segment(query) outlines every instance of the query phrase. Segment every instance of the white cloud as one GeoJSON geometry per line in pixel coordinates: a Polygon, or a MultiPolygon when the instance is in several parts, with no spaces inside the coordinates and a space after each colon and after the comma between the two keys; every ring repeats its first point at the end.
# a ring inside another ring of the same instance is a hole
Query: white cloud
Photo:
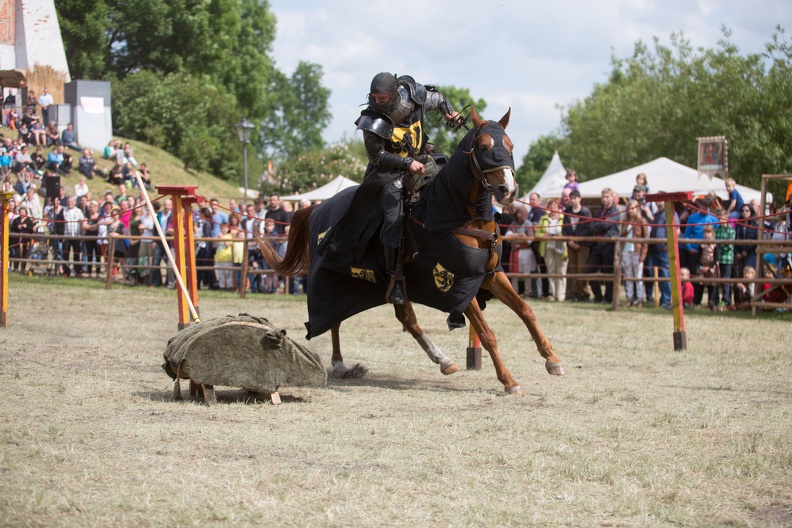
{"type": "Polygon", "coordinates": [[[325,74],[323,82],[332,92],[330,101],[333,120],[325,135],[327,142],[354,135],[354,122],[366,97],[371,77],[382,70],[411,75],[419,82],[468,88],[473,96],[488,101],[487,117],[499,118],[508,107],[513,107],[509,132],[516,145],[518,164],[532,141],[559,128],[560,122],[559,106],[588,96],[595,83],[607,81],[611,56],[628,57],[639,39],[650,45],[655,36],[668,45],[670,33],[682,31],[694,47],[716,47],[723,24],[733,30],[732,40],[745,52],[761,52],[777,24],[792,21],[792,3],[767,0],[748,2],[737,0],[626,0],[537,2],[520,0],[473,1],[369,0],[337,0],[330,2],[299,0],[271,0],[272,8],[278,19],[278,32],[273,51],[277,66],[289,75],[300,60],[320,64],[325,74]]]}

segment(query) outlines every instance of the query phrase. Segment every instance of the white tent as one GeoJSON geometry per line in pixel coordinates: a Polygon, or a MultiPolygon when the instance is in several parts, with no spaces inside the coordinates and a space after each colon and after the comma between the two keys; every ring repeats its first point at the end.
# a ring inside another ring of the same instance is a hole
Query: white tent
{"type": "Polygon", "coordinates": [[[312,201],[328,199],[344,189],[354,186],[359,185],[358,183],[345,177],[339,175],[335,179],[321,187],[305,193],[279,197],[283,201],[299,201],[306,199],[312,201]]]}
{"type": "Polygon", "coordinates": [[[567,182],[565,177],[567,172],[560,159],[558,152],[556,150],[546,170],[538,181],[530,191],[523,196],[522,201],[527,202],[530,194],[535,192],[539,194],[542,199],[549,197],[560,197],[564,186],[567,182]]]}
{"type": "MultiPolygon", "coordinates": [[[[694,195],[704,195],[714,191],[719,198],[727,198],[724,180],[716,177],[710,180],[708,176],[701,174],[695,169],[688,167],[664,157],[661,157],[647,163],[603,177],[578,184],[582,198],[600,198],[602,189],[610,188],[617,192],[620,198],[628,198],[632,195],[633,189],[636,184],[636,176],[640,173],[646,174],[650,194],[660,191],[669,192],[679,192],[692,191],[694,195]]],[[[737,189],[746,203],[755,198],[759,202],[761,195],[761,191],[737,184],[737,189]]],[[[772,203],[772,195],[768,192],[768,203],[772,203]]]]}

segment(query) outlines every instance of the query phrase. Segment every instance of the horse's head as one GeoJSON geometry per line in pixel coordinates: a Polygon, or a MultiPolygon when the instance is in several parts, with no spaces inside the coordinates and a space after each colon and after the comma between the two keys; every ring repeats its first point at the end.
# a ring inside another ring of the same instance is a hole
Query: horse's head
{"type": "Polygon", "coordinates": [[[498,203],[502,205],[512,204],[519,190],[515,178],[515,172],[513,154],[513,144],[505,131],[509,121],[510,110],[497,122],[482,120],[473,109],[470,116],[474,125],[472,142],[470,152],[472,169],[475,176],[484,189],[493,195],[498,203]]]}

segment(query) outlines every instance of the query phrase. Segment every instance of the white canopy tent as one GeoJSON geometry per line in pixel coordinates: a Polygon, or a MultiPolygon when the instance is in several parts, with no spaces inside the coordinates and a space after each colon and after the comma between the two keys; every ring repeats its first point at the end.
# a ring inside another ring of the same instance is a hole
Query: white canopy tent
{"type": "Polygon", "coordinates": [[[541,198],[552,197],[560,197],[564,186],[567,182],[565,177],[567,172],[560,159],[558,152],[556,150],[546,170],[531,190],[523,196],[522,201],[527,202],[531,193],[538,193],[541,198]]]}
{"type": "MultiPolygon", "coordinates": [[[[660,191],[669,192],[679,192],[692,191],[694,195],[705,195],[713,191],[719,198],[727,198],[724,180],[717,177],[711,179],[707,176],[694,169],[673,161],[665,157],[661,157],[647,163],[606,176],[580,183],[579,188],[582,198],[600,198],[603,188],[610,188],[617,192],[620,198],[628,198],[632,195],[633,189],[636,184],[636,176],[640,173],[646,174],[650,194],[660,191]]],[[[761,191],[737,184],[737,189],[746,203],[755,198],[759,202],[761,195],[761,191]]],[[[772,203],[772,196],[769,192],[767,196],[768,203],[772,203]]]]}
{"type": "Polygon", "coordinates": [[[298,194],[279,197],[283,201],[300,201],[306,199],[311,201],[324,200],[328,199],[343,190],[350,187],[359,185],[358,183],[343,176],[338,175],[335,179],[319,188],[307,192],[302,194],[298,194]]]}

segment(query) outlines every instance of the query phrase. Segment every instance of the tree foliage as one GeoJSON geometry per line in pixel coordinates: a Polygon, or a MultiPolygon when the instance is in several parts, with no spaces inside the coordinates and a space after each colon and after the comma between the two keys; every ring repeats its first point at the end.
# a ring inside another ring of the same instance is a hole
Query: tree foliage
{"type": "Polygon", "coordinates": [[[261,190],[262,194],[269,194],[273,192],[286,195],[298,193],[305,193],[328,183],[340,175],[358,182],[362,181],[367,164],[361,140],[349,140],[349,141],[330,145],[324,148],[316,148],[302,153],[286,160],[277,167],[277,171],[272,181],[266,181],[262,183],[261,190]]]}
{"type": "Polygon", "coordinates": [[[266,119],[262,120],[262,127],[259,137],[260,143],[269,150],[278,154],[283,158],[289,159],[323,147],[322,132],[330,122],[331,116],[329,109],[330,90],[322,86],[321,82],[323,74],[319,65],[301,61],[290,78],[279,72],[273,74],[269,90],[272,95],[266,119]]]}
{"type": "Polygon", "coordinates": [[[561,153],[564,164],[575,168],[582,180],[598,177],[664,156],[689,166],[696,167],[697,137],[725,135],[729,143],[729,174],[742,184],[759,188],[762,173],[789,173],[792,169],[789,152],[792,141],[792,116],[788,110],[792,105],[792,50],[782,28],[778,27],[764,53],[743,55],[729,39],[730,35],[726,29],[716,49],[693,49],[682,34],[671,34],[671,47],[662,46],[656,37],[652,47],[638,41],[630,58],[612,58],[613,69],[608,81],[595,87],[591,95],[566,107],[562,122],[562,134],[565,144],[561,153]]]}
{"type": "Polygon", "coordinates": [[[238,172],[236,167],[241,159],[241,146],[228,124],[235,122],[239,114],[234,97],[224,91],[185,73],[159,75],[145,70],[130,75],[121,81],[114,82],[112,86],[113,103],[116,110],[114,123],[117,133],[122,136],[139,139],[178,155],[187,168],[207,170],[224,179],[236,178],[238,172]]]}

